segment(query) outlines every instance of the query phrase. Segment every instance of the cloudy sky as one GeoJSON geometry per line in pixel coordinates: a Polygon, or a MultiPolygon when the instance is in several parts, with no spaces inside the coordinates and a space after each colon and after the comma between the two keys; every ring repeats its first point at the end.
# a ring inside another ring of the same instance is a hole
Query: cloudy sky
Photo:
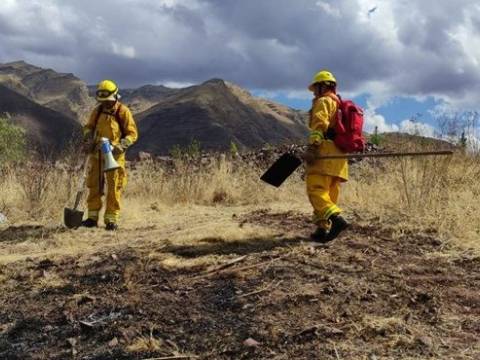
{"type": "Polygon", "coordinates": [[[358,101],[367,111],[368,128],[379,125],[380,130],[409,129],[413,117],[428,133],[436,123],[432,111],[477,110],[480,91],[480,2],[471,0],[191,0],[0,0],[0,63],[21,59],[31,63],[64,72],[72,72],[89,83],[94,83],[103,78],[116,79],[123,88],[149,83],[177,86],[201,82],[214,77],[224,78],[249,89],[255,94],[272,98],[298,108],[308,108],[310,95],[305,89],[315,72],[323,68],[331,70],[337,77],[340,92],[358,101]]]}

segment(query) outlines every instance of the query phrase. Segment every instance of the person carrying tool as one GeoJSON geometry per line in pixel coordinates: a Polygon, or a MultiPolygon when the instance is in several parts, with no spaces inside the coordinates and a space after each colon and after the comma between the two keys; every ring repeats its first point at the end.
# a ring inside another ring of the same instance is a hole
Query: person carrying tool
{"type": "Polygon", "coordinates": [[[307,164],[306,169],[306,179],[307,193],[314,210],[313,222],[317,225],[316,231],[311,234],[311,239],[316,242],[325,243],[334,239],[349,225],[341,215],[342,210],[337,205],[340,189],[340,183],[348,181],[348,163],[346,159],[315,159],[321,155],[338,155],[343,154],[333,142],[335,121],[336,123],[339,100],[336,94],[337,81],[331,72],[323,70],[315,75],[308,89],[315,94],[310,112],[309,126],[310,132],[308,140],[308,147],[303,157],[307,164]]]}
{"type": "Polygon", "coordinates": [[[121,194],[126,184],[127,179],[125,167],[125,154],[127,149],[136,142],[138,135],[137,127],[131,112],[128,107],[120,102],[119,90],[114,81],[104,80],[97,85],[96,100],[100,103],[92,112],[88,121],[83,130],[85,151],[90,154],[90,167],[87,179],[87,186],[90,192],[87,199],[88,211],[88,218],[81,223],[83,227],[97,227],[100,209],[102,208],[102,196],[104,192],[105,177],[107,186],[106,207],[104,218],[106,230],[117,230],[120,211],[121,194]],[[102,155],[99,146],[101,138],[108,138],[113,148],[113,155],[120,167],[115,170],[104,173],[102,155]]]}

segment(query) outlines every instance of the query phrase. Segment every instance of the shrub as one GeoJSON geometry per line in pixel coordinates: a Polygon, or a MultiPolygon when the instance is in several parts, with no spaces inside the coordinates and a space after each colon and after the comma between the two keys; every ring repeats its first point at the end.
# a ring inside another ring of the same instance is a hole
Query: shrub
{"type": "Polygon", "coordinates": [[[8,162],[20,161],[20,160],[24,159],[26,150],[26,137],[24,129],[11,123],[9,119],[4,118],[0,118],[0,164],[4,164],[8,162]]]}

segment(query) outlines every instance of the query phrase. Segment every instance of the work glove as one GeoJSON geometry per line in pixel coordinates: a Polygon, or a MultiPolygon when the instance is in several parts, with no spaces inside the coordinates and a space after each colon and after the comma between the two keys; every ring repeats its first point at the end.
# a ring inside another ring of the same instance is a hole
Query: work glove
{"type": "Polygon", "coordinates": [[[302,155],[302,159],[309,165],[311,165],[315,162],[318,152],[318,145],[315,145],[311,144],[311,146],[310,144],[302,155]]]}
{"type": "Polygon", "coordinates": [[[122,138],[119,144],[115,145],[114,146],[112,151],[114,155],[119,155],[125,153],[127,149],[132,145],[131,141],[126,138],[122,138]]]}

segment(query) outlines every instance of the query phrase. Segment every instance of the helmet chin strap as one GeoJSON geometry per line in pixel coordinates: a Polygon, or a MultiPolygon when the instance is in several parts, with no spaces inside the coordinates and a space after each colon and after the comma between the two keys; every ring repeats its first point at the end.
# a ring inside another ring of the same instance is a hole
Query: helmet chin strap
{"type": "Polygon", "coordinates": [[[102,107],[107,110],[109,110],[113,108],[117,102],[119,100],[114,100],[116,101],[105,101],[101,102],[102,107]]]}

